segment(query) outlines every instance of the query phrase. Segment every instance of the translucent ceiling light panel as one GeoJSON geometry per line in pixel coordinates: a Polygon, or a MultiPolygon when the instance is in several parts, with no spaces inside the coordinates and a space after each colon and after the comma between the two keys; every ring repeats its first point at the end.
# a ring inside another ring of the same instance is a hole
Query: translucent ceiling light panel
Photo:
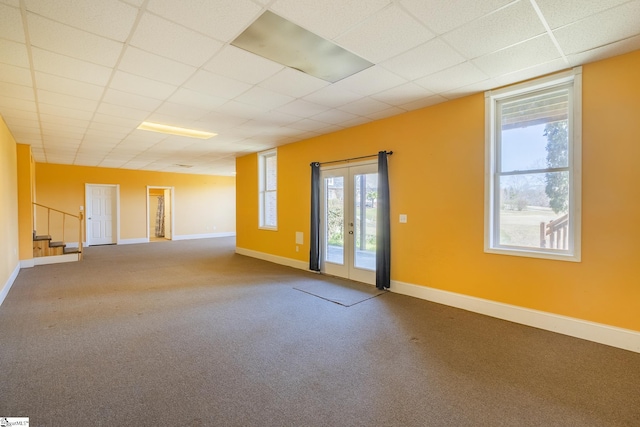
{"type": "Polygon", "coordinates": [[[344,49],[267,10],[251,25],[230,44],[294,69],[333,83],[370,67],[374,64],[344,49]]]}

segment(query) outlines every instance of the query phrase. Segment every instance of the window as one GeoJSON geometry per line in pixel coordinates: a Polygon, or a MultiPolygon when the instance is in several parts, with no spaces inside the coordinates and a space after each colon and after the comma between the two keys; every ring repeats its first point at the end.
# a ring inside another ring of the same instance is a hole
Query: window
{"type": "Polygon", "coordinates": [[[581,105],[581,68],[569,72],[486,93],[486,166],[485,199],[485,252],[574,261],[580,261],[581,105]]]}
{"type": "Polygon", "coordinates": [[[259,184],[259,228],[277,230],[277,150],[269,150],[258,154],[259,184]]]}

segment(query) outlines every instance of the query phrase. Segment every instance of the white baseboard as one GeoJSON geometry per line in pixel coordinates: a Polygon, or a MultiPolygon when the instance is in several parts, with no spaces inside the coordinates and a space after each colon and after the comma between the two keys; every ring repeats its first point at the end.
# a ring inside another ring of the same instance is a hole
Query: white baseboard
{"type": "Polygon", "coordinates": [[[35,266],[34,260],[32,257],[31,259],[21,260],[20,261],[20,268],[31,268],[35,266]]]}
{"type": "Polygon", "coordinates": [[[237,233],[233,232],[223,232],[219,233],[209,233],[201,234],[179,235],[174,235],[171,240],[184,240],[199,239],[212,238],[231,237],[235,237],[237,233]]]}
{"type": "Polygon", "coordinates": [[[79,260],[79,254],[74,253],[72,254],[68,254],[52,256],[37,257],[33,258],[34,265],[45,265],[61,263],[74,262],[79,260]]]}
{"type": "Polygon", "coordinates": [[[309,266],[308,262],[301,261],[289,258],[274,255],[248,249],[236,247],[235,253],[247,256],[283,265],[295,268],[309,271],[309,266]]]}
{"type": "Polygon", "coordinates": [[[16,279],[21,268],[20,263],[18,263],[12,273],[7,280],[0,291],[0,306],[3,303],[11,288],[15,280],[16,279]]]}
{"type": "MultiPolygon", "coordinates": [[[[78,242],[72,242],[70,243],[66,243],[66,247],[71,248],[78,248],[79,246],[78,242]]],[[[87,247],[87,246],[86,242],[83,242],[83,247],[87,247]]]]}
{"type": "Polygon", "coordinates": [[[640,353],[640,332],[545,312],[516,306],[479,298],[437,289],[392,280],[390,291],[454,307],[489,316],[533,327],[603,344],[635,352],[640,353]]]}
{"type": "Polygon", "coordinates": [[[144,243],[149,243],[149,239],[147,238],[135,238],[133,239],[119,239],[117,242],[118,245],[139,244],[144,243]]]}

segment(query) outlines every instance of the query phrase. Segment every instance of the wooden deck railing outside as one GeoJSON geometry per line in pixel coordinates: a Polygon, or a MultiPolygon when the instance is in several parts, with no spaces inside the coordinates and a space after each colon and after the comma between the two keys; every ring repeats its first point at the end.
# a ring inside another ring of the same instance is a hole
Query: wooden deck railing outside
{"type": "Polygon", "coordinates": [[[568,213],[558,218],[547,223],[543,222],[540,223],[540,247],[543,248],[564,249],[568,249],[568,224],[569,226],[568,213]]]}

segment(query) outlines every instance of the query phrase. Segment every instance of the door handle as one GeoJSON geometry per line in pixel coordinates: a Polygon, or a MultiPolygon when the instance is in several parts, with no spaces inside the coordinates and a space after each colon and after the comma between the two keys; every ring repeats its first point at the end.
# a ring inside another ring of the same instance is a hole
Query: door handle
{"type": "Polygon", "coordinates": [[[353,231],[349,231],[349,234],[353,235],[355,233],[353,231]]]}

